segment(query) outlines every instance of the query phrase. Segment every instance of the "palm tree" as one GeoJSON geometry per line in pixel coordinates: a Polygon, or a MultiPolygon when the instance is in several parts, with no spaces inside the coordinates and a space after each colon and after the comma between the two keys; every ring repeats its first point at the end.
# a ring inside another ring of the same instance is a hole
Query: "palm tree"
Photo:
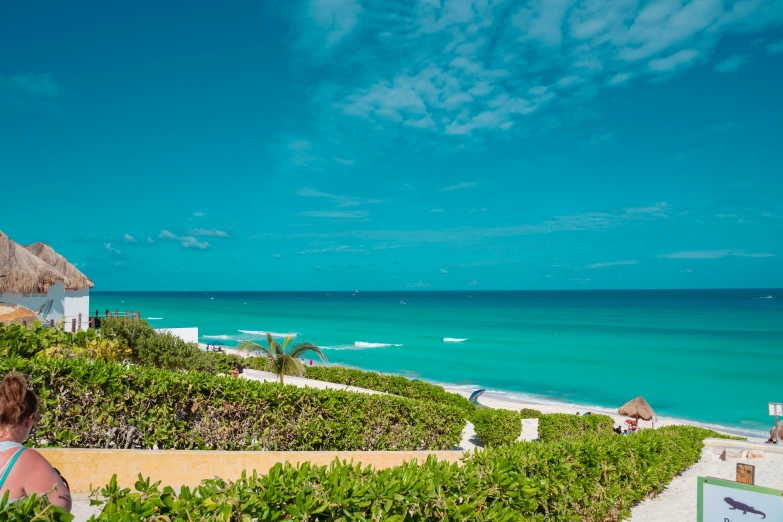
{"type": "Polygon", "coordinates": [[[270,359],[272,366],[272,372],[279,375],[280,383],[283,383],[284,375],[289,374],[301,377],[305,372],[305,367],[296,358],[301,357],[305,352],[310,351],[314,352],[324,363],[327,360],[319,347],[309,342],[301,342],[289,346],[296,335],[285,335],[282,345],[276,341],[271,333],[267,332],[267,337],[268,349],[255,342],[251,341],[242,341],[238,347],[239,351],[259,352],[264,356],[270,359]]]}

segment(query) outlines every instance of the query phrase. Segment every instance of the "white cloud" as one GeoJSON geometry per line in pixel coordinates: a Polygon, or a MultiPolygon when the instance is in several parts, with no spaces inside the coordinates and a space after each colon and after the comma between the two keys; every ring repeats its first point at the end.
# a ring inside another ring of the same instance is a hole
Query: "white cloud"
{"type": "Polygon", "coordinates": [[[146,242],[146,243],[150,244],[154,244],[155,242],[151,237],[147,237],[146,242]]]}
{"type": "Polygon", "coordinates": [[[447,212],[443,209],[439,208],[434,208],[429,211],[431,213],[445,214],[447,212]]]}
{"type": "Polygon", "coordinates": [[[122,252],[116,248],[114,247],[112,247],[111,243],[105,243],[104,246],[107,251],[117,254],[121,254],[122,252]]]}
{"type": "Polygon", "coordinates": [[[680,273],[684,273],[688,274],[693,273],[693,270],[689,269],[684,269],[680,271],[680,273]]]}
{"type": "Polygon", "coordinates": [[[610,78],[607,83],[612,86],[617,86],[621,85],[625,83],[633,77],[633,74],[629,73],[617,73],[610,78]]]}
{"type": "Polygon", "coordinates": [[[347,207],[359,206],[366,204],[373,204],[380,203],[382,200],[372,199],[368,199],[341,195],[337,195],[318,191],[305,187],[298,189],[296,193],[299,196],[306,197],[321,198],[333,200],[337,206],[342,208],[347,207]]]}
{"type": "Polygon", "coordinates": [[[347,159],[345,159],[336,157],[335,156],[334,161],[340,164],[348,166],[352,166],[356,164],[355,160],[347,159]]]}
{"type": "Polygon", "coordinates": [[[197,211],[193,213],[194,218],[195,217],[202,217],[206,215],[206,213],[202,211],[197,211]]]}
{"type": "Polygon", "coordinates": [[[329,47],[337,43],[353,31],[358,22],[362,7],[358,0],[310,0],[309,5],[308,16],[323,33],[323,44],[329,47]]]}
{"type": "Polygon", "coordinates": [[[666,72],[689,64],[698,57],[700,53],[694,49],[686,49],[677,52],[667,57],[663,58],[654,59],[649,62],[648,66],[652,71],[661,72],[666,72]]]}
{"type": "Polygon", "coordinates": [[[363,252],[364,250],[360,248],[355,247],[348,245],[334,245],[321,248],[305,250],[298,253],[303,254],[322,253],[339,252],[353,253],[356,252],[363,252]]]}
{"type": "Polygon", "coordinates": [[[475,279],[473,279],[468,283],[471,285],[477,285],[478,283],[479,282],[475,279]]]}
{"type": "Polygon", "coordinates": [[[222,237],[230,237],[229,233],[221,230],[215,229],[208,229],[196,228],[188,230],[188,234],[194,236],[222,237]]]}
{"type": "Polygon", "coordinates": [[[750,62],[753,56],[749,55],[734,54],[720,62],[715,67],[715,71],[721,73],[729,73],[737,71],[741,66],[750,62]]]}
{"type": "Polygon", "coordinates": [[[439,190],[446,192],[447,191],[451,191],[459,189],[467,188],[471,188],[477,186],[477,182],[462,182],[449,186],[443,187],[439,190]]]}
{"type": "Polygon", "coordinates": [[[209,243],[198,241],[194,236],[177,236],[167,230],[162,230],[158,237],[163,240],[175,242],[179,242],[182,247],[188,249],[193,248],[203,250],[210,248],[209,243]]]}
{"type": "Polygon", "coordinates": [[[777,41],[767,45],[766,48],[767,52],[771,54],[783,54],[783,40],[778,40],[780,41],[777,41]]]}
{"type": "Polygon", "coordinates": [[[277,258],[282,258],[283,256],[279,254],[272,254],[272,257],[277,258]]]}
{"type": "Polygon", "coordinates": [[[679,259],[715,259],[729,257],[748,257],[757,258],[774,257],[774,254],[768,253],[750,253],[743,251],[737,251],[726,249],[722,249],[720,250],[712,250],[684,251],[659,255],[660,258],[679,259]]]}
{"type": "Polygon", "coordinates": [[[440,269],[440,273],[443,274],[448,274],[448,270],[446,269],[440,269]]]}
{"type": "Polygon", "coordinates": [[[654,206],[644,207],[633,207],[625,208],[624,211],[626,214],[639,215],[643,215],[647,214],[652,215],[659,217],[668,217],[667,211],[670,210],[670,206],[665,202],[657,202],[654,206]]]}
{"type": "Polygon", "coordinates": [[[131,235],[127,233],[125,233],[123,238],[125,242],[130,243],[137,243],[137,240],[131,235]]]}
{"type": "Polygon", "coordinates": [[[365,211],[304,211],[299,213],[300,216],[307,217],[329,218],[340,219],[357,219],[366,217],[369,213],[365,211]]]}
{"type": "Polygon", "coordinates": [[[414,283],[408,283],[407,282],[406,287],[411,288],[428,288],[432,286],[432,285],[421,280],[418,281],[414,283]]]}
{"type": "Polygon", "coordinates": [[[592,269],[616,266],[631,265],[635,265],[639,263],[637,260],[620,260],[622,261],[617,261],[598,263],[594,263],[589,265],[585,268],[592,269]]]}

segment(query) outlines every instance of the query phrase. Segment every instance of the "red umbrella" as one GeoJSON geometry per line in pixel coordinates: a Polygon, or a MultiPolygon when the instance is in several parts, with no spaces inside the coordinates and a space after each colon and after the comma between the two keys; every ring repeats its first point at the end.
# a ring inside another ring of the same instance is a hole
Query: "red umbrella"
{"type": "Polygon", "coordinates": [[[627,424],[633,424],[634,422],[634,420],[630,419],[628,419],[624,422],[627,424]]]}

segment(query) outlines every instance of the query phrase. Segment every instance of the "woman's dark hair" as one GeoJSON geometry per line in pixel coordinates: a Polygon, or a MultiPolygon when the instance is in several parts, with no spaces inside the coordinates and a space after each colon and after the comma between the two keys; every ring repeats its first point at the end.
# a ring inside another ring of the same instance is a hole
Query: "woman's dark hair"
{"type": "Polygon", "coordinates": [[[25,379],[19,374],[12,373],[5,376],[0,383],[0,426],[13,427],[20,425],[28,418],[32,415],[37,415],[39,411],[39,400],[33,391],[27,388],[25,379]]]}

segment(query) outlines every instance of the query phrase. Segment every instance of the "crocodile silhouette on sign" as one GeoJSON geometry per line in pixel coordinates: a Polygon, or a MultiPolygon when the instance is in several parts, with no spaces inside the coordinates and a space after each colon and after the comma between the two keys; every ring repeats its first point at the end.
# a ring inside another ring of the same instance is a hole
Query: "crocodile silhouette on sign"
{"type": "Polygon", "coordinates": [[[735,500],[729,497],[725,497],[723,500],[731,506],[730,510],[739,510],[743,512],[743,516],[749,512],[749,513],[762,515],[762,519],[765,519],[766,517],[765,513],[757,510],[752,507],[735,500]]]}

